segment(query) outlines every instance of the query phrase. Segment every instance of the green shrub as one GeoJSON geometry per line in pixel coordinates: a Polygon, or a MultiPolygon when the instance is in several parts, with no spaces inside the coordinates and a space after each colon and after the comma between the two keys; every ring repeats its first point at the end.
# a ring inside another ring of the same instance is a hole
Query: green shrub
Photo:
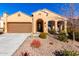
{"type": "Polygon", "coordinates": [[[73,32],[68,32],[68,37],[69,39],[73,39],[73,32]]]}
{"type": "Polygon", "coordinates": [[[0,34],[3,34],[3,32],[0,32],[0,34]]]}
{"type": "Polygon", "coordinates": [[[78,41],[79,41],[79,32],[75,32],[75,40],[78,41]]]}
{"type": "Polygon", "coordinates": [[[62,32],[58,34],[58,38],[57,39],[64,42],[67,42],[68,39],[67,38],[66,33],[62,32]]]}
{"type": "Polygon", "coordinates": [[[62,50],[64,51],[60,50],[62,51],[56,51],[53,53],[57,56],[78,56],[79,54],[78,52],[74,51],[62,50]]]}
{"type": "Polygon", "coordinates": [[[70,51],[64,50],[63,52],[64,56],[75,56],[79,55],[79,53],[78,53],[74,51],[70,51]]]}
{"type": "Polygon", "coordinates": [[[70,28],[67,30],[68,36],[69,39],[73,39],[73,32],[70,28]]]}
{"type": "Polygon", "coordinates": [[[39,37],[43,39],[46,39],[47,37],[47,33],[41,32],[43,33],[40,33],[39,37]]]}
{"type": "MultiPolygon", "coordinates": [[[[68,33],[68,37],[69,39],[73,39],[73,32],[71,31],[69,32],[68,33]]],[[[78,41],[79,41],[79,32],[75,32],[74,35],[75,33],[75,40],[78,41]]]]}

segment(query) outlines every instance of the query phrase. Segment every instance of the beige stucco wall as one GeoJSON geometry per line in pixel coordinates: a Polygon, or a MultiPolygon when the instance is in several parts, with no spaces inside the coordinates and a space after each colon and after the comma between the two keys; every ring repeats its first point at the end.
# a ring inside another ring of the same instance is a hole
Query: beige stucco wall
{"type": "Polygon", "coordinates": [[[48,32],[48,21],[53,21],[51,20],[55,21],[59,21],[62,20],[63,22],[64,17],[50,11],[46,9],[42,9],[44,10],[40,10],[33,13],[33,16],[30,16],[21,12],[13,13],[15,14],[9,15],[4,13],[3,15],[5,26],[4,24],[5,34],[7,31],[7,23],[10,22],[32,22],[32,32],[34,33],[38,32],[36,30],[36,22],[38,19],[42,19],[43,21],[43,28],[44,26],[43,30],[44,32],[48,32]],[[17,15],[20,14],[20,16],[17,15]],[[47,16],[47,14],[48,14],[48,15],[47,16]]]}
{"type": "Polygon", "coordinates": [[[7,31],[7,23],[10,22],[32,22],[32,17],[25,14],[21,12],[16,12],[18,13],[15,13],[11,15],[9,15],[5,13],[3,14],[4,22],[5,23],[4,26],[4,33],[8,32],[7,31]],[[20,16],[17,15],[20,14],[20,16]]]}
{"type": "Polygon", "coordinates": [[[53,21],[51,20],[56,21],[63,21],[64,19],[64,17],[60,15],[48,10],[49,9],[45,9],[41,10],[44,11],[48,13],[47,19],[48,18],[47,20],[49,21],[53,21]]]}
{"type": "Polygon", "coordinates": [[[18,13],[13,14],[9,16],[8,15],[7,22],[32,22],[32,17],[25,14],[21,12],[16,12],[18,13]],[[20,16],[17,15],[20,14],[20,16]]]}
{"type": "Polygon", "coordinates": [[[3,28],[3,22],[4,21],[0,20],[0,28],[3,28]]]}
{"type": "Polygon", "coordinates": [[[44,10],[39,10],[33,13],[33,25],[34,29],[33,27],[33,32],[36,33],[36,22],[38,19],[42,19],[44,22],[44,32],[48,32],[48,21],[64,21],[64,17],[50,11],[46,9],[42,9],[44,10]],[[39,14],[40,14],[40,15],[39,16],[39,14]],[[45,25],[45,23],[46,23],[46,24],[45,25]]]}
{"type": "Polygon", "coordinates": [[[48,32],[48,28],[47,24],[48,26],[47,18],[45,13],[39,11],[39,12],[33,14],[33,33],[36,33],[36,22],[38,19],[42,19],[43,21],[43,25],[44,29],[43,27],[44,32],[48,32]]]}
{"type": "Polygon", "coordinates": [[[7,13],[3,13],[3,18],[2,16],[3,20],[3,23],[4,21],[3,25],[4,29],[3,27],[4,33],[7,33],[7,22],[8,14],[7,13]]]}

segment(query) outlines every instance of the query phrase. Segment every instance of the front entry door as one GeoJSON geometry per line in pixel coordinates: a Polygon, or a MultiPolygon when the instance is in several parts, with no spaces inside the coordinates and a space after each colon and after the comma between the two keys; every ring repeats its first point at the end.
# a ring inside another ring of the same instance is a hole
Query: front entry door
{"type": "Polygon", "coordinates": [[[37,20],[37,32],[43,32],[43,21],[44,20],[41,19],[37,20]]]}

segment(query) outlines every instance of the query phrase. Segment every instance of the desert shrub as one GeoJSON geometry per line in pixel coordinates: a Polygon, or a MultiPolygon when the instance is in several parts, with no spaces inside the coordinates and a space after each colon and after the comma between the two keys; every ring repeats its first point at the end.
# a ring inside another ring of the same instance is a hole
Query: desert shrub
{"type": "Polygon", "coordinates": [[[73,39],[73,31],[72,30],[68,30],[67,34],[68,32],[68,37],[69,39],[73,39]]]}
{"type": "Polygon", "coordinates": [[[29,56],[29,53],[27,52],[21,52],[21,56],[29,56]]]}
{"type": "Polygon", "coordinates": [[[64,50],[63,52],[64,56],[75,56],[79,55],[79,53],[78,53],[74,51],[70,51],[64,50]]]}
{"type": "Polygon", "coordinates": [[[63,50],[63,52],[61,49],[60,51],[56,51],[53,53],[57,56],[78,56],[79,54],[78,52],[74,51],[63,50]]]}
{"type": "Polygon", "coordinates": [[[0,32],[0,34],[3,34],[3,32],[0,32]]]}
{"type": "Polygon", "coordinates": [[[64,42],[67,42],[68,39],[67,38],[66,33],[62,32],[61,31],[58,35],[58,38],[57,39],[64,42]]]}
{"type": "Polygon", "coordinates": [[[63,51],[61,49],[60,51],[56,51],[53,53],[57,56],[64,56],[63,53],[63,51]]]}
{"type": "MultiPolygon", "coordinates": [[[[68,38],[72,40],[73,38],[73,32],[71,31],[69,32],[68,33],[68,38]]],[[[75,36],[75,40],[78,41],[79,41],[79,32],[74,32],[75,36]]]]}
{"type": "Polygon", "coordinates": [[[41,42],[38,40],[34,39],[31,44],[31,47],[38,48],[41,46],[41,42]]]}
{"type": "Polygon", "coordinates": [[[79,41],[79,32],[75,32],[75,40],[78,41],[79,41]]]}
{"type": "Polygon", "coordinates": [[[47,33],[41,32],[43,33],[40,33],[39,37],[43,39],[46,39],[47,37],[47,33]]]}

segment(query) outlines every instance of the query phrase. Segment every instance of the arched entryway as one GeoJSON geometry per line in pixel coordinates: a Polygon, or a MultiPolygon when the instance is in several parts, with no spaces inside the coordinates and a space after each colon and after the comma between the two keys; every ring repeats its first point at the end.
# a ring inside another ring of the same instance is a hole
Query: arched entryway
{"type": "Polygon", "coordinates": [[[57,23],[58,28],[58,32],[62,32],[60,31],[64,30],[64,21],[58,21],[58,25],[57,23]]]}
{"type": "Polygon", "coordinates": [[[43,32],[43,20],[42,19],[38,19],[36,23],[36,28],[37,32],[43,32]]]}
{"type": "Polygon", "coordinates": [[[48,21],[48,31],[55,29],[55,21],[51,20],[53,21],[48,21]]]}

